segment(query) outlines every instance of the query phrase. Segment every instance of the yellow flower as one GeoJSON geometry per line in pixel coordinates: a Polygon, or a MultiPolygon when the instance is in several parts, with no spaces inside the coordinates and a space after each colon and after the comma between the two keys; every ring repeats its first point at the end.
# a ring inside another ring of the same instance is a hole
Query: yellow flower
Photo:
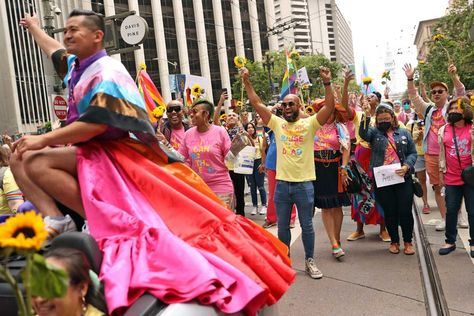
{"type": "Polygon", "coordinates": [[[437,41],[439,41],[445,39],[445,36],[442,34],[437,34],[433,36],[432,40],[436,42],[437,41]]]}
{"type": "Polygon", "coordinates": [[[158,119],[162,118],[166,109],[164,106],[160,105],[161,106],[158,106],[154,109],[152,113],[154,117],[158,119]]]}
{"type": "Polygon", "coordinates": [[[389,81],[391,80],[390,73],[390,71],[389,70],[385,70],[382,74],[382,78],[384,78],[388,80],[389,81]]]}
{"type": "Polygon", "coordinates": [[[191,89],[191,92],[194,97],[199,98],[204,90],[202,88],[199,84],[194,84],[191,89]]]}
{"type": "Polygon", "coordinates": [[[141,63],[139,66],[139,70],[146,70],[146,68],[147,68],[145,63],[141,63]]]}
{"type": "Polygon", "coordinates": [[[422,65],[426,63],[426,61],[424,60],[420,60],[419,59],[418,64],[422,65]]]}
{"type": "Polygon", "coordinates": [[[299,60],[300,56],[299,52],[295,51],[292,51],[289,56],[289,57],[292,61],[296,61],[295,62],[299,60]]]}
{"type": "Polygon", "coordinates": [[[363,83],[364,85],[368,85],[372,83],[372,78],[370,77],[364,77],[363,79],[363,83]]]}
{"type": "Polygon", "coordinates": [[[471,101],[470,105],[474,107],[474,96],[473,94],[470,98],[470,102],[471,101]]]}
{"type": "Polygon", "coordinates": [[[241,101],[237,101],[236,103],[236,107],[240,108],[241,107],[243,106],[243,102],[241,101]]]}
{"type": "Polygon", "coordinates": [[[220,121],[225,121],[227,118],[227,113],[226,115],[225,113],[220,116],[220,121]]]}
{"type": "Polygon", "coordinates": [[[43,222],[41,215],[37,215],[35,211],[31,211],[24,213],[20,213],[15,216],[8,219],[4,224],[0,225],[0,248],[14,248],[18,250],[40,250],[43,243],[46,240],[48,233],[43,222]]]}
{"type": "Polygon", "coordinates": [[[235,56],[234,58],[234,62],[235,66],[239,69],[245,67],[245,66],[247,62],[246,58],[242,56],[235,56]]]}
{"type": "Polygon", "coordinates": [[[314,108],[310,105],[309,105],[305,107],[305,111],[308,115],[312,116],[314,113],[315,115],[314,108]]]}

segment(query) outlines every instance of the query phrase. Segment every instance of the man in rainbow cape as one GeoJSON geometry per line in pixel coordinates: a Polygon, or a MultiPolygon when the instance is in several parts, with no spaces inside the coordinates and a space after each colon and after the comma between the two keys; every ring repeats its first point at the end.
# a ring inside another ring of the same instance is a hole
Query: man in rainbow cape
{"type": "Polygon", "coordinates": [[[257,225],[225,208],[197,174],[180,162],[173,161],[161,150],[146,112],[143,100],[133,80],[121,63],[107,56],[103,48],[104,24],[102,16],[90,11],[74,10],[68,18],[64,33],[64,47],[41,29],[37,17],[27,15],[20,22],[51,60],[68,88],[68,111],[67,126],[40,136],[25,136],[14,144],[12,169],[23,192],[43,214],[52,236],[72,227],[55,204],[57,200],[88,220],[90,234],[96,239],[104,255],[100,276],[104,284],[109,311],[114,314],[120,314],[144,293],[148,292],[167,303],[195,300],[203,304],[212,304],[227,314],[240,311],[253,316],[264,306],[273,304],[283,295],[295,278],[285,246],[257,225]]]}

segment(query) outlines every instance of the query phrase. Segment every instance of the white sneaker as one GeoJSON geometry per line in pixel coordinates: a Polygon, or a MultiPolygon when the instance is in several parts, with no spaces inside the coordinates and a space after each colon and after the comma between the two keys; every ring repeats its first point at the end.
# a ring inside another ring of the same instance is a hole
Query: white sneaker
{"type": "Polygon", "coordinates": [[[251,215],[256,215],[258,212],[258,207],[256,206],[252,208],[254,209],[251,211],[251,215]]]}
{"type": "Polygon", "coordinates": [[[259,212],[260,215],[266,215],[267,211],[267,206],[263,205],[259,212]]]}
{"type": "Polygon", "coordinates": [[[90,235],[90,233],[87,220],[84,220],[84,225],[82,227],[82,233],[84,233],[90,235]]]}
{"type": "Polygon", "coordinates": [[[65,232],[73,231],[77,231],[77,227],[72,219],[68,214],[65,217],[59,220],[53,219],[49,216],[44,217],[43,221],[48,232],[48,237],[45,243],[45,246],[48,246],[54,238],[61,234],[65,232]]]}
{"type": "Polygon", "coordinates": [[[469,228],[469,225],[468,224],[461,214],[459,214],[458,217],[457,227],[460,228],[464,229],[469,228]]]}
{"type": "Polygon", "coordinates": [[[442,219],[440,223],[435,227],[436,231],[444,231],[446,227],[446,224],[444,219],[442,219]]]}
{"type": "Polygon", "coordinates": [[[320,279],[323,277],[323,273],[318,269],[313,258],[309,258],[305,260],[305,271],[311,278],[316,279],[320,279]]]}

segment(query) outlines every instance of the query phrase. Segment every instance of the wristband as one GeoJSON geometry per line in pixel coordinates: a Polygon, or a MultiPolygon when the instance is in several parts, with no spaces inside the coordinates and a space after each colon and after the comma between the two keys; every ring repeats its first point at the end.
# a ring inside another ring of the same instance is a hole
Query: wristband
{"type": "Polygon", "coordinates": [[[327,86],[331,85],[331,82],[330,81],[328,82],[323,82],[324,87],[325,86],[327,86]]]}
{"type": "Polygon", "coordinates": [[[415,79],[411,78],[408,78],[407,81],[413,81],[415,79]]]}

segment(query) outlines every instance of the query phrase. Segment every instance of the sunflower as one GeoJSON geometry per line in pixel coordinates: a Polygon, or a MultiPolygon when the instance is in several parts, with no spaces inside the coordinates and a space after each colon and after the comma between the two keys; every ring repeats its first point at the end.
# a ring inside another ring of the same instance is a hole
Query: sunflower
{"type": "Polygon", "coordinates": [[[160,119],[162,116],[163,118],[164,113],[166,109],[164,106],[160,105],[158,106],[154,109],[152,113],[155,118],[160,119]]]}
{"type": "Polygon", "coordinates": [[[289,56],[290,59],[295,62],[299,60],[300,59],[300,55],[299,52],[295,51],[292,51],[289,56]]]}
{"type": "Polygon", "coordinates": [[[364,85],[370,85],[372,82],[372,78],[370,77],[364,77],[363,80],[362,79],[364,85]]]}
{"type": "Polygon", "coordinates": [[[419,59],[418,64],[422,65],[426,63],[426,61],[424,60],[420,60],[419,59]]]}
{"type": "Polygon", "coordinates": [[[236,106],[237,108],[241,108],[243,106],[243,102],[239,100],[239,101],[236,102],[236,106]]]}
{"type": "Polygon", "coordinates": [[[245,66],[247,62],[246,58],[242,56],[235,56],[234,58],[234,62],[235,66],[239,69],[245,67],[245,66]]]}
{"type": "Polygon", "coordinates": [[[314,109],[311,105],[309,105],[305,107],[305,110],[306,114],[310,115],[311,116],[315,114],[314,109]]]}
{"type": "Polygon", "coordinates": [[[43,222],[41,215],[37,215],[35,211],[30,211],[25,213],[20,213],[15,216],[8,219],[4,224],[0,225],[0,248],[14,248],[18,250],[40,250],[43,243],[46,240],[48,233],[43,222]]]}
{"type": "Polygon", "coordinates": [[[473,94],[470,98],[470,105],[474,107],[474,96],[473,94]]]}
{"type": "Polygon", "coordinates": [[[201,96],[202,92],[203,91],[204,91],[200,85],[196,83],[196,84],[193,85],[191,89],[191,92],[194,97],[199,98],[201,96]]]}
{"type": "Polygon", "coordinates": [[[227,114],[223,113],[225,114],[220,115],[220,121],[225,121],[227,118],[227,114]]]}
{"type": "Polygon", "coordinates": [[[445,36],[442,34],[437,34],[433,36],[432,39],[432,40],[436,42],[441,40],[445,39],[445,36]]]}
{"type": "Polygon", "coordinates": [[[383,78],[389,81],[391,80],[390,73],[390,71],[389,70],[385,70],[382,74],[382,78],[383,78]]]}

